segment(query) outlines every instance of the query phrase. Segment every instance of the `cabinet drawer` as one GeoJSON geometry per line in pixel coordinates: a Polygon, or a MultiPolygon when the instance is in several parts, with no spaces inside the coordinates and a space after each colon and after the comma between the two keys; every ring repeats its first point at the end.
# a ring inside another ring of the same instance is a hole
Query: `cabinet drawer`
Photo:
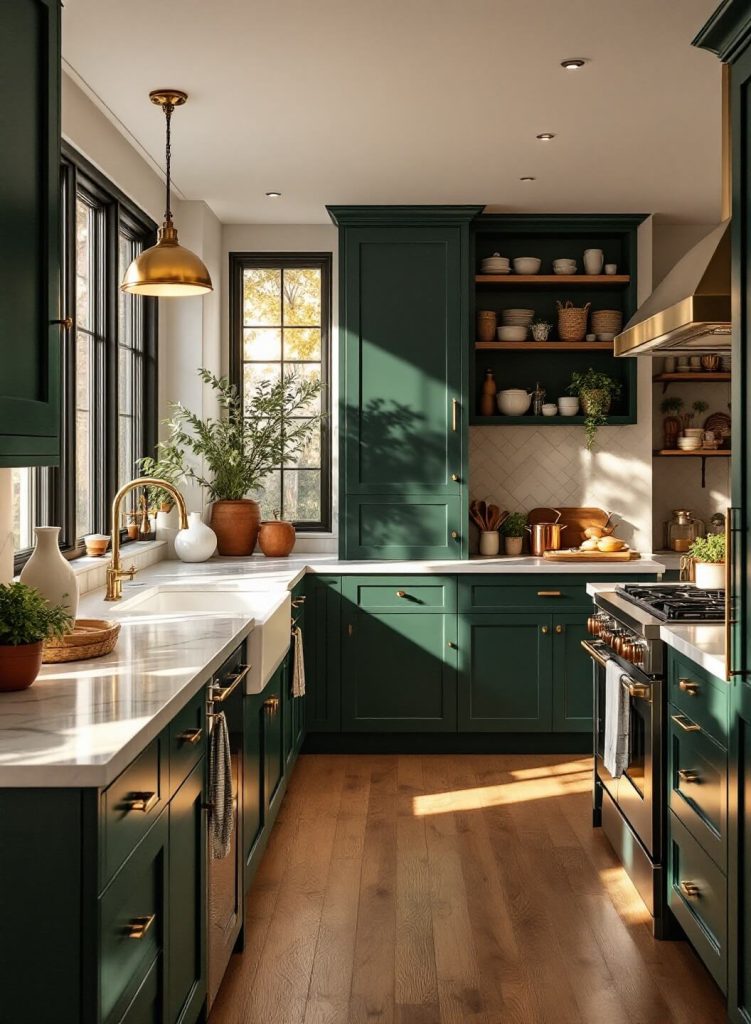
{"type": "Polygon", "coordinates": [[[669,656],[669,691],[668,700],[723,746],[727,747],[729,724],[729,686],[690,661],[677,654],[671,650],[669,656]]]}
{"type": "Polygon", "coordinates": [[[167,869],[168,814],[164,813],[160,818],[104,892],[99,901],[100,929],[100,1019],[103,1024],[119,1021],[130,1005],[137,1002],[137,994],[156,958],[163,948],[165,924],[164,916],[167,869]]]}
{"type": "Polygon", "coordinates": [[[583,620],[585,620],[592,600],[586,595],[585,585],[550,583],[515,584],[490,582],[486,576],[482,581],[469,580],[460,582],[460,611],[502,611],[541,610],[552,613],[582,608],[583,620]]]}
{"type": "Polygon", "coordinates": [[[105,885],[143,837],[166,806],[168,798],[167,730],[160,734],[102,794],[102,885],[105,885]]]}
{"type": "Polygon", "coordinates": [[[672,812],[669,817],[668,869],[669,905],[694,947],[724,993],[727,985],[727,889],[725,876],[672,812]]]}
{"type": "Polygon", "coordinates": [[[175,716],[169,727],[169,757],[170,795],[174,794],[204,754],[206,749],[206,721],[205,717],[206,701],[205,689],[203,687],[188,704],[175,716]]]}
{"type": "Polygon", "coordinates": [[[376,613],[424,613],[456,610],[456,581],[451,578],[421,576],[417,577],[370,577],[343,577],[342,588],[344,599],[369,612],[376,613]]]}
{"type": "Polygon", "coordinates": [[[670,808],[724,872],[727,864],[727,751],[702,731],[687,732],[671,717],[675,713],[680,721],[691,722],[670,706],[669,752],[670,808]]]}
{"type": "Polygon", "coordinates": [[[162,1014],[159,987],[159,980],[161,965],[159,957],[151,966],[126,1012],[117,1024],[162,1024],[162,1014]]]}

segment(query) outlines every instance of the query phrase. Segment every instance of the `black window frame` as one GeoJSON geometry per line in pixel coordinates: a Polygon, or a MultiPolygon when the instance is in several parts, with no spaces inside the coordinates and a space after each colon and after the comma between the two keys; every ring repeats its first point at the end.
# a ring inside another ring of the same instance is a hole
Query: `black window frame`
{"type": "MultiPolygon", "coordinates": [[[[63,142],[61,167],[62,253],[61,293],[63,310],[73,318],[73,328],[62,333],[61,387],[61,455],[59,467],[35,469],[35,522],[61,524],[60,549],[69,560],[85,554],[82,538],[76,536],[75,419],[75,363],[77,330],[76,289],[76,198],[80,191],[102,211],[104,243],[96,254],[102,281],[102,328],[106,342],[94,368],[98,400],[93,478],[98,482],[94,492],[94,530],[110,532],[110,506],[118,485],[118,371],[119,337],[118,306],[120,293],[119,236],[122,228],[135,235],[145,248],[156,243],[157,225],[103,174],[68,143],[63,142]]],[[[141,455],[152,454],[157,440],[158,402],[158,310],[156,298],[143,298],[143,366],[139,422],[141,455]]],[[[31,555],[31,549],[15,552],[14,567],[18,573],[31,555]]],[[[121,539],[127,542],[127,534],[121,523],[121,539]]]]}
{"type": "MultiPolygon", "coordinates": [[[[296,532],[311,535],[331,533],[333,521],[332,494],[331,407],[332,325],[332,292],[333,254],[329,252],[229,252],[229,278],[230,380],[243,392],[243,270],[248,269],[296,269],[315,268],[321,271],[321,409],[322,413],[321,432],[321,518],[318,522],[308,521],[294,522],[296,532]]],[[[285,365],[283,357],[279,365],[285,365]]]]}

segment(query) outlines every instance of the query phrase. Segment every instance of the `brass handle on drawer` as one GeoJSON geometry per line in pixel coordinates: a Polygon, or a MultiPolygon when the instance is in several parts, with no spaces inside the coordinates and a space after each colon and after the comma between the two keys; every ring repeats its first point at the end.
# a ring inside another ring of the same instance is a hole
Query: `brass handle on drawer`
{"type": "Polygon", "coordinates": [[[401,590],[397,590],[396,592],[396,596],[403,599],[407,597],[407,595],[405,591],[401,590]]]}
{"type": "Polygon", "coordinates": [[[227,700],[230,695],[242,681],[251,669],[252,665],[243,665],[240,672],[227,678],[232,680],[228,686],[221,687],[216,684],[212,684],[209,691],[209,700],[216,703],[221,703],[227,700]]]}
{"type": "Polygon", "coordinates": [[[683,731],[690,732],[701,732],[701,727],[697,724],[693,722],[685,716],[681,715],[672,715],[671,718],[683,731]]]}
{"type": "Polygon", "coordinates": [[[561,597],[561,591],[557,590],[553,590],[551,591],[538,591],[537,594],[538,597],[561,597]]]}
{"type": "Polygon", "coordinates": [[[689,769],[678,769],[677,773],[681,781],[687,783],[693,783],[698,782],[700,778],[699,773],[689,769]]]}
{"type": "Polygon", "coordinates": [[[305,602],[306,598],[305,596],[301,596],[292,600],[291,602],[292,608],[296,608],[300,606],[305,602]]]}
{"type": "Polygon", "coordinates": [[[541,627],[541,633],[544,634],[548,634],[549,632],[549,626],[545,625],[541,627]]]}
{"type": "Polygon", "coordinates": [[[696,882],[688,880],[681,880],[679,883],[679,888],[683,896],[690,900],[697,899],[700,895],[701,890],[699,886],[696,882]]]}
{"type": "Polygon", "coordinates": [[[124,801],[124,806],[130,811],[139,811],[145,813],[150,812],[158,802],[160,796],[155,792],[134,792],[128,800],[124,801]]]}
{"type": "Polygon", "coordinates": [[[451,416],[452,426],[452,432],[456,432],[458,427],[458,400],[454,397],[452,400],[452,412],[451,416]]]}
{"type": "Polygon", "coordinates": [[[694,696],[698,694],[700,690],[699,684],[686,678],[681,678],[679,681],[679,689],[689,695],[694,696]]]}
{"type": "Polygon", "coordinates": [[[126,935],[130,938],[139,940],[145,937],[156,919],[156,914],[152,914],[147,916],[140,916],[133,919],[126,927],[126,935]]]}
{"type": "Polygon", "coordinates": [[[264,710],[268,713],[275,713],[278,709],[280,701],[278,697],[275,696],[268,698],[263,702],[263,706],[264,710]]]}
{"type": "Polygon", "coordinates": [[[177,739],[182,743],[187,743],[193,745],[197,744],[201,739],[204,731],[200,728],[194,728],[185,730],[177,735],[177,739]]]}
{"type": "Polygon", "coordinates": [[[50,321],[50,325],[58,325],[62,327],[65,331],[72,329],[73,325],[73,316],[68,316],[62,319],[55,319],[50,321]]]}

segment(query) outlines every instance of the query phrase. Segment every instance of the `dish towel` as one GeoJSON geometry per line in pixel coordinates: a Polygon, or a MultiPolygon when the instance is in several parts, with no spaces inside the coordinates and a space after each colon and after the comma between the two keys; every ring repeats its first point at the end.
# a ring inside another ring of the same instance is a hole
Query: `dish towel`
{"type": "Polygon", "coordinates": [[[213,728],[211,732],[209,752],[209,800],[211,808],[209,819],[209,838],[212,859],[224,859],[230,851],[234,822],[231,755],[228,727],[224,713],[220,712],[215,715],[213,728]]]}
{"type": "Polygon", "coordinates": [[[306,691],[305,676],[303,642],[303,637],[301,627],[295,626],[292,631],[294,650],[293,655],[294,659],[293,666],[292,694],[293,698],[297,698],[305,696],[306,691]]]}
{"type": "Polygon", "coordinates": [[[622,669],[614,659],[608,659],[606,666],[605,720],[604,753],[603,758],[605,767],[613,778],[619,778],[628,765],[630,728],[630,704],[628,692],[621,684],[622,669]]]}

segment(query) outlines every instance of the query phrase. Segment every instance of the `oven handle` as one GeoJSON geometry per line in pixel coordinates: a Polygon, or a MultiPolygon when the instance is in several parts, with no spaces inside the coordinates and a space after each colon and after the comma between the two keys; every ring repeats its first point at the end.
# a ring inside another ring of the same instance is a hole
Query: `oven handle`
{"type": "Polygon", "coordinates": [[[648,703],[652,704],[651,691],[651,686],[634,680],[626,674],[622,674],[620,681],[623,688],[626,689],[630,697],[644,700],[648,703]]]}
{"type": "Polygon", "coordinates": [[[609,658],[604,657],[593,647],[589,641],[583,640],[580,643],[581,647],[585,650],[590,657],[602,667],[605,667],[609,658]]]}

